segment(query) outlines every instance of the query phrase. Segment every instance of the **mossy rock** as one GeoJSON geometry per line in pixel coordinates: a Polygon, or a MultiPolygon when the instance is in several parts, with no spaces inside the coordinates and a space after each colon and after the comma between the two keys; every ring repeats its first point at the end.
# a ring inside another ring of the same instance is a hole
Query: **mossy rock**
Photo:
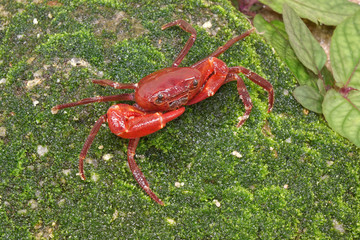
{"type": "Polygon", "coordinates": [[[70,1],[8,1],[1,3],[0,88],[0,239],[48,238],[101,239],[349,239],[360,237],[359,168],[359,149],[332,131],[321,115],[305,111],[290,94],[297,84],[289,71],[258,34],[253,34],[233,46],[219,57],[230,66],[244,66],[263,76],[273,84],[276,98],[273,112],[267,113],[267,93],[260,87],[246,80],[254,105],[251,116],[241,128],[236,128],[237,118],[245,112],[238,95],[235,82],[222,87],[216,95],[198,104],[186,107],[187,111],[163,129],[140,140],[136,159],[152,188],[165,203],[163,207],[152,201],[137,184],[127,166],[126,151],[128,140],[118,138],[103,126],[91,147],[85,169],[88,179],[83,182],[77,174],[78,156],[93,123],[104,114],[111,103],[100,103],[67,109],[53,115],[49,109],[55,105],[93,96],[119,94],[120,90],[93,85],[89,79],[106,78],[121,82],[136,82],[151,72],[170,66],[190,35],[176,27],[161,31],[160,27],[165,23],[181,18],[190,22],[198,32],[197,39],[181,66],[188,66],[208,55],[231,38],[252,28],[246,19],[226,0],[212,1],[193,0],[180,3],[176,1],[120,1],[114,0],[70,1]],[[113,156],[105,161],[103,155],[113,156]]]}

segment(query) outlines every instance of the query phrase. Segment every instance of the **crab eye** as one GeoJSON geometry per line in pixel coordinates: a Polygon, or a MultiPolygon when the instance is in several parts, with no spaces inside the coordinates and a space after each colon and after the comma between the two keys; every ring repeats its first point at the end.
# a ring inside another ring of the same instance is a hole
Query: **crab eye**
{"type": "Polygon", "coordinates": [[[198,84],[198,80],[196,78],[193,82],[193,85],[195,88],[198,84]]]}
{"type": "Polygon", "coordinates": [[[163,101],[164,97],[163,94],[159,93],[156,100],[154,101],[158,104],[159,104],[163,101]]]}

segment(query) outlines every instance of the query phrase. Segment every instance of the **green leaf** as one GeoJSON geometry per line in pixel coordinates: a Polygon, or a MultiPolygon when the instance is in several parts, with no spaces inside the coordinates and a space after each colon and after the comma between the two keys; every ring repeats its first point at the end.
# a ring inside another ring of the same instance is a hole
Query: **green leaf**
{"type": "Polygon", "coordinates": [[[347,138],[356,145],[360,148],[360,92],[355,90],[349,92],[346,97],[341,94],[335,90],[331,88],[325,96],[323,104],[323,113],[330,127],[341,135],[347,138]]]}
{"type": "Polygon", "coordinates": [[[283,22],[276,20],[270,22],[270,23],[265,20],[262,16],[258,14],[254,19],[254,25],[256,28],[274,48],[279,56],[286,64],[294,75],[298,81],[300,85],[307,85],[315,87],[316,86],[315,82],[316,78],[311,74],[309,74],[308,70],[304,66],[298,59],[290,45],[289,38],[285,30],[285,27],[283,22]]]}
{"type": "Polygon", "coordinates": [[[283,4],[286,3],[302,18],[306,18],[316,23],[320,22],[321,23],[327,25],[333,25],[335,26],[339,24],[346,18],[354,14],[358,10],[360,9],[360,6],[347,0],[317,0],[316,2],[312,0],[261,0],[259,1],[271,7],[275,11],[279,13],[283,13],[283,4]]]}
{"type": "Polygon", "coordinates": [[[284,4],[283,9],[283,18],[285,26],[286,31],[289,36],[290,43],[296,55],[303,64],[317,75],[319,74],[324,65],[326,61],[326,55],[324,51],[320,45],[315,39],[312,35],[310,31],[302,21],[297,15],[293,9],[286,4],[284,4]]]}
{"type": "Polygon", "coordinates": [[[311,111],[318,113],[322,113],[322,104],[323,98],[319,91],[315,89],[312,87],[305,85],[297,87],[294,91],[293,94],[297,101],[304,107],[310,110],[311,111]]]}
{"type": "Polygon", "coordinates": [[[360,11],[359,11],[351,17],[347,19],[336,28],[334,33],[332,37],[330,51],[331,61],[334,77],[337,83],[339,83],[340,87],[352,87],[360,90],[360,21],[360,11]]]}

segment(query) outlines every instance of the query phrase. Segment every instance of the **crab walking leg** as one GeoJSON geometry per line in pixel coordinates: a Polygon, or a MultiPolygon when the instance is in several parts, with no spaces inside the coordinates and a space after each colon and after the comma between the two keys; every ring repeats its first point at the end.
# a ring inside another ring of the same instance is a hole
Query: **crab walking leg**
{"type": "Polygon", "coordinates": [[[136,83],[120,83],[116,82],[106,79],[94,79],[91,81],[95,84],[98,84],[102,86],[108,86],[112,87],[116,89],[136,89],[138,84],[136,83]]]}
{"type": "Polygon", "coordinates": [[[249,117],[253,106],[250,96],[248,92],[245,84],[241,77],[234,73],[229,73],[231,74],[228,74],[226,81],[224,84],[231,81],[237,81],[237,88],[239,95],[239,96],[243,103],[245,107],[245,112],[243,116],[241,117],[239,117],[239,121],[237,125],[238,128],[242,126],[249,117]]]}
{"type": "Polygon", "coordinates": [[[96,102],[100,102],[117,101],[134,101],[134,94],[132,93],[128,94],[124,94],[107,96],[100,96],[82,99],[82,100],[75,102],[62,104],[55,106],[51,109],[52,114],[55,114],[61,109],[72,107],[80,105],[83,105],[96,102]]]}
{"type": "Polygon", "coordinates": [[[209,57],[216,57],[220,55],[224,52],[234,44],[240,40],[241,40],[250,35],[255,29],[253,28],[244,33],[231,39],[222,46],[221,45],[218,49],[208,56],[209,57]]]}
{"type": "Polygon", "coordinates": [[[190,24],[185,21],[181,19],[174,21],[166,24],[161,27],[162,31],[163,30],[169,27],[177,25],[185,31],[191,34],[191,35],[183,48],[176,59],[174,60],[173,67],[177,67],[181,62],[187,54],[194,43],[196,39],[196,31],[190,24]]]}
{"type": "Polygon", "coordinates": [[[242,73],[253,82],[258,85],[268,92],[269,96],[268,97],[268,112],[270,112],[272,110],[274,101],[274,96],[273,87],[270,82],[269,82],[259,75],[251,71],[250,70],[240,66],[236,66],[238,67],[230,67],[229,69],[229,73],[242,73]]]}
{"type": "Polygon", "coordinates": [[[131,171],[135,179],[144,191],[156,202],[161,205],[165,205],[164,204],[150,188],[150,187],[144,175],[136,163],[134,159],[136,148],[140,138],[129,139],[128,150],[127,154],[128,156],[128,163],[131,171]]]}
{"type": "Polygon", "coordinates": [[[87,154],[87,153],[91,146],[101,126],[107,119],[107,114],[103,115],[97,120],[92,129],[87,139],[86,140],[80,153],[79,160],[79,170],[80,176],[82,180],[85,180],[85,177],[83,167],[83,161],[85,158],[87,154]]]}
{"type": "MultiPolygon", "coordinates": [[[[222,46],[220,46],[217,50],[210,54],[207,58],[213,57],[217,57],[227,50],[228,49],[234,44],[239,41],[250,35],[255,29],[253,28],[242,34],[231,39],[222,46]]],[[[197,66],[203,62],[206,58],[202,60],[192,65],[194,66],[193,67],[197,66]]]]}

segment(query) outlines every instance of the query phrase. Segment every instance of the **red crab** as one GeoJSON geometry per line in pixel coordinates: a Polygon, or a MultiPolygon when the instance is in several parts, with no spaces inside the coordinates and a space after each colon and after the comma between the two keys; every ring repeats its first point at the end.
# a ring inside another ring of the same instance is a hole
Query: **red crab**
{"type": "Polygon", "coordinates": [[[232,81],[237,81],[237,90],[245,106],[245,113],[239,120],[237,127],[241,126],[249,116],[252,108],[252,103],[245,85],[238,73],[242,73],[253,82],[265,89],[268,93],[268,113],[272,110],[274,98],[273,87],[269,82],[257,74],[241,66],[229,67],[217,57],[238,41],[249,35],[254,29],[248,31],[230,40],[207,57],[188,67],[178,67],[192,46],[196,38],[196,31],[190,24],[183,20],[177,20],[163,25],[162,30],[172,26],[178,26],[191,35],[187,42],[171,67],[159,70],[143,78],[137,83],[119,83],[104,79],[92,81],[93,83],[118,89],[134,89],[134,93],[87,98],[76,102],[58,105],[52,108],[53,115],[60,109],[96,102],[119,101],[135,101],[135,105],[119,104],[111,106],[106,113],[99,118],[93,127],[83,147],[79,157],[79,166],[80,176],[84,181],[83,161],[100,127],[104,122],[108,122],[110,130],[117,136],[129,139],[127,156],[130,169],[137,182],[150,197],[159,204],[164,204],[150,188],[146,179],[134,160],[135,151],[140,138],[162,129],[166,124],[184,113],[186,105],[191,105],[203,100],[215,94],[222,85],[232,81]]]}

